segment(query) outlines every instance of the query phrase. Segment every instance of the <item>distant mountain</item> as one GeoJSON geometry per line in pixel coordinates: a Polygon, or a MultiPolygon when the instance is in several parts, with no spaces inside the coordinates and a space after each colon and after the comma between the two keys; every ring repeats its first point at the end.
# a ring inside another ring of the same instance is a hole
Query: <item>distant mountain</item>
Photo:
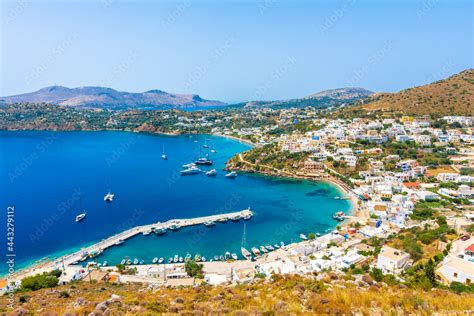
{"type": "Polygon", "coordinates": [[[468,69],[445,79],[441,80],[425,85],[407,89],[396,93],[383,93],[374,95],[368,103],[353,109],[363,109],[368,111],[377,110],[384,110],[397,111],[405,114],[414,115],[434,114],[443,115],[465,115],[474,116],[474,69],[468,69]]]}
{"type": "Polygon", "coordinates": [[[252,101],[245,104],[246,107],[266,106],[276,108],[305,107],[310,106],[317,108],[325,108],[333,106],[349,105],[367,98],[375,92],[373,92],[363,88],[351,87],[344,88],[340,88],[322,91],[305,97],[287,100],[267,101],[252,101]]]}
{"type": "Polygon", "coordinates": [[[327,90],[322,91],[308,96],[303,99],[315,99],[330,98],[342,100],[350,100],[360,98],[365,98],[375,93],[364,88],[352,87],[345,87],[347,88],[342,88],[327,90]]]}
{"type": "Polygon", "coordinates": [[[198,95],[188,94],[173,94],[158,90],[152,90],[141,93],[134,93],[118,91],[105,87],[89,87],[69,88],[61,86],[51,86],[29,93],[5,97],[0,98],[0,104],[3,102],[8,104],[24,102],[37,103],[48,103],[74,107],[88,108],[127,109],[151,109],[174,108],[202,106],[216,106],[227,105],[223,102],[203,99],[198,95]]]}

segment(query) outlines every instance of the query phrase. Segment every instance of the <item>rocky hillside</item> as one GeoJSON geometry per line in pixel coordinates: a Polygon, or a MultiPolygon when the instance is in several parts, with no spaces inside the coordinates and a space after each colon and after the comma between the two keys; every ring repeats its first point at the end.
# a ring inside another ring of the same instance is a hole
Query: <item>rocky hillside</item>
{"type": "Polygon", "coordinates": [[[374,95],[371,101],[359,108],[369,110],[391,110],[400,112],[411,115],[435,114],[442,115],[465,115],[474,116],[474,69],[469,69],[445,79],[429,84],[408,89],[395,93],[386,93],[374,95]]]}
{"type": "Polygon", "coordinates": [[[11,312],[16,315],[148,315],[159,315],[163,313],[186,315],[304,315],[327,314],[357,315],[412,314],[419,315],[448,314],[465,315],[473,313],[474,295],[470,294],[457,295],[447,290],[434,290],[426,292],[399,285],[389,285],[383,282],[376,282],[368,275],[358,276],[356,281],[352,278],[343,278],[334,273],[330,273],[320,281],[310,277],[275,275],[271,281],[256,280],[248,284],[233,286],[214,286],[204,285],[192,287],[170,288],[162,287],[155,290],[145,284],[120,284],[77,282],[69,285],[29,292],[20,292],[15,294],[14,310],[7,310],[7,295],[0,297],[0,313],[11,312]]]}
{"type": "Polygon", "coordinates": [[[326,90],[305,97],[287,100],[265,101],[253,101],[245,104],[246,107],[260,107],[265,106],[275,108],[280,108],[303,107],[309,106],[317,108],[325,108],[333,106],[348,105],[356,103],[369,97],[373,92],[363,88],[340,88],[336,89],[326,90]]]}
{"type": "Polygon", "coordinates": [[[45,103],[86,108],[130,109],[158,109],[203,106],[215,106],[226,105],[223,102],[203,99],[198,95],[188,94],[173,94],[158,90],[152,90],[141,93],[134,93],[118,91],[110,88],[102,87],[89,87],[69,88],[61,86],[51,86],[29,93],[5,97],[0,98],[0,101],[8,104],[25,102],[34,103],[45,103]]]}

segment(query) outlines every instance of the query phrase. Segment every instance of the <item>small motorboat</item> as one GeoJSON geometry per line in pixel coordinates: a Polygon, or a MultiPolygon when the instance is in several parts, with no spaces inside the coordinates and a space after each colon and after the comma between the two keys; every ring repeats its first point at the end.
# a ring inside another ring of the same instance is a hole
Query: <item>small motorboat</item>
{"type": "Polygon", "coordinates": [[[144,264],[144,260],[140,260],[139,264],[141,265],[144,264]]]}
{"type": "Polygon", "coordinates": [[[260,246],[260,248],[261,252],[266,253],[269,251],[263,246],[260,246]]]}
{"type": "Polygon", "coordinates": [[[234,171],[231,172],[225,175],[226,179],[227,178],[233,179],[237,177],[237,173],[234,171]]]}
{"type": "Polygon", "coordinates": [[[280,248],[280,244],[279,246],[276,242],[273,246],[275,249],[279,249],[280,248]]]}
{"type": "Polygon", "coordinates": [[[175,255],[173,259],[173,262],[176,263],[180,260],[179,259],[178,255],[175,255]]]}
{"type": "Polygon", "coordinates": [[[225,252],[225,258],[226,260],[230,258],[231,255],[230,252],[226,251],[228,252],[225,252]]]}
{"type": "Polygon", "coordinates": [[[233,260],[237,260],[238,258],[238,257],[236,253],[232,253],[231,256],[233,260]]]}
{"type": "Polygon", "coordinates": [[[303,240],[307,240],[308,239],[306,235],[302,234],[300,234],[299,237],[303,240]]]}
{"type": "Polygon", "coordinates": [[[223,255],[220,255],[219,258],[220,261],[225,261],[225,259],[223,255]]]}
{"type": "Polygon", "coordinates": [[[213,177],[217,175],[217,173],[216,169],[211,169],[211,170],[206,172],[206,175],[209,177],[213,177]]]}
{"type": "Polygon", "coordinates": [[[156,264],[157,263],[159,259],[156,257],[154,259],[153,257],[152,263],[156,264]]]}
{"type": "Polygon", "coordinates": [[[125,259],[121,260],[120,264],[121,263],[123,266],[126,262],[126,261],[125,259]]]}
{"type": "Polygon", "coordinates": [[[116,241],[114,245],[116,246],[120,245],[124,243],[124,240],[123,239],[119,239],[117,242],[116,241]]]}
{"type": "Polygon", "coordinates": [[[159,264],[162,264],[164,262],[164,258],[162,257],[160,257],[158,261],[159,264]]]}
{"type": "Polygon", "coordinates": [[[126,261],[127,265],[131,265],[132,264],[132,260],[130,259],[129,259],[126,261]]]}
{"type": "Polygon", "coordinates": [[[220,258],[216,255],[213,257],[214,261],[218,261],[219,259],[220,258]]]}
{"type": "Polygon", "coordinates": [[[251,249],[252,253],[256,256],[260,256],[260,254],[261,254],[259,249],[256,247],[252,247],[251,249]]]}
{"type": "Polygon", "coordinates": [[[82,213],[78,215],[77,215],[75,219],[76,222],[80,222],[81,221],[86,217],[86,213],[82,213]]]}
{"type": "Polygon", "coordinates": [[[276,249],[274,247],[270,245],[266,245],[265,248],[270,251],[272,251],[276,249]]]}
{"type": "Polygon", "coordinates": [[[215,222],[211,220],[207,221],[203,224],[207,227],[211,227],[215,225],[215,222]]]}
{"type": "Polygon", "coordinates": [[[113,194],[109,192],[104,196],[104,201],[107,202],[112,202],[114,198],[114,194],[113,194]]]}
{"type": "Polygon", "coordinates": [[[109,261],[104,261],[102,264],[102,266],[107,266],[108,262],[109,261]]]}
{"type": "Polygon", "coordinates": [[[133,261],[133,264],[136,265],[139,263],[138,257],[137,259],[136,257],[133,261]]]}
{"type": "Polygon", "coordinates": [[[180,263],[184,262],[184,261],[183,257],[179,257],[179,261],[180,263]]]}
{"type": "Polygon", "coordinates": [[[169,258],[168,261],[168,263],[172,263],[173,262],[173,258],[169,258]]]}
{"type": "Polygon", "coordinates": [[[203,262],[206,262],[207,258],[206,260],[206,257],[202,256],[204,257],[201,257],[201,261],[203,262]]]}

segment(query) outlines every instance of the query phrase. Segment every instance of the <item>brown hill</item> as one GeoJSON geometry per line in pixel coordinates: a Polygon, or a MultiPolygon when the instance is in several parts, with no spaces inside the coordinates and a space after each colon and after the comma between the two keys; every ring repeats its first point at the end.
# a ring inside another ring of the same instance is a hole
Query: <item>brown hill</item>
{"type": "Polygon", "coordinates": [[[385,93],[374,95],[368,104],[361,105],[361,108],[367,110],[391,110],[401,112],[405,114],[412,115],[434,114],[443,115],[463,115],[474,116],[474,69],[469,69],[445,79],[429,84],[400,91],[396,93],[385,93]]]}

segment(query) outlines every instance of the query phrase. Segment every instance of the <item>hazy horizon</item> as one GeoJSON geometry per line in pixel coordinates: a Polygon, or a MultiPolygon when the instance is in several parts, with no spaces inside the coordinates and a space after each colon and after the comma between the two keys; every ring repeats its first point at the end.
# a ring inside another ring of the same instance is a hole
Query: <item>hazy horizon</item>
{"type": "Polygon", "coordinates": [[[110,0],[84,2],[41,1],[33,3],[22,1],[3,1],[1,7],[2,25],[1,32],[1,68],[0,97],[31,92],[47,86],[58,85],[73,88],[83,86],[106,86],[120,91],[139,92],[157,89],[172,93],[197,94],[206,99],[219,100],[230,103],[249,100],[287,99],[301,97],[323,90],[346,87],[361,87],[377,92],[393,92],[410,87],[429,83],[473,67],[472,6],[471,1],[399,1],[381,2],[349,0],[332,2],[322,1],[312,2],[266,1],[151,1],[133,2],[110,0]]]}

